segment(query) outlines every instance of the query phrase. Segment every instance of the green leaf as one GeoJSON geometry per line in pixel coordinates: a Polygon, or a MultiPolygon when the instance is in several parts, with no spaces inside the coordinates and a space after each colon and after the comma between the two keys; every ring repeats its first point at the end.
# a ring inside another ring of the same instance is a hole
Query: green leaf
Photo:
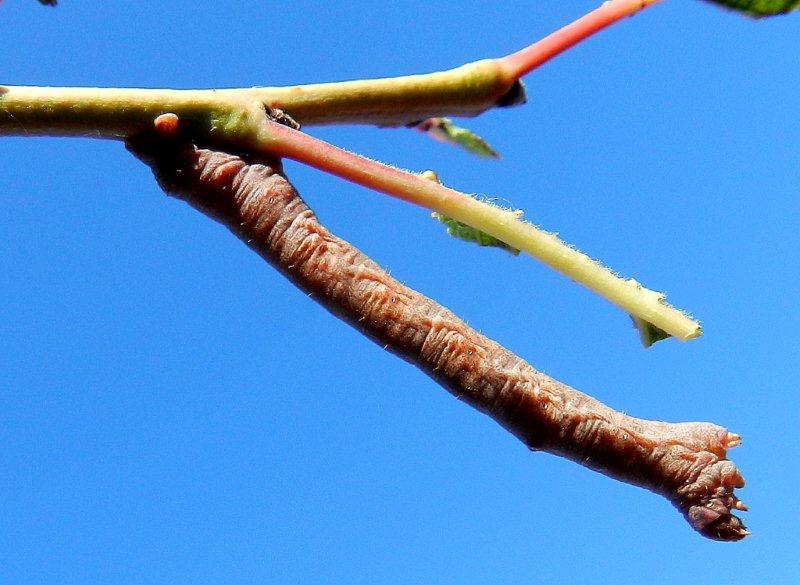
{"type": "Polygon", "coordinates": [[[483,139],[469,130],[455,125],[447,118],[430,118],[413,125],[414,128],[429,135],[436,140],[456,145],[475,155],[490,158],[499,158],[499,154],[483,139]]]}
{"type": "MultiPolygon", "coordinates": [[[[486,233],[438,212],[435,212],[430,215],[446,226],[448,235],[469,242],[477,243],[480,246],[501,248],[516,256],[521,251],[492,236],[486,233]]],[[[421,177],[439,183],[441,183],[436,173],[431,170],[427,170],[421,173],[421,177]]],[[[519,210],[508,210],[519,220],[523,215],[523,211],[519,210]]]]}
{"type": "Polygon", "coordinates": [[[784,14],[800,8],[800,0],[707,0],[730,9],[742,12],[755,17],[772,16],[780,14],[784,14]]]}
{"type": "MultiPolygon", "coordinates": [[[[640,317],[629,315],[633,322],[634,326],[638,331],[642,345],[646,348],[648,348],[657,342],[673,336],[659,327],[640,317]]],[[[668,306],[665,294],[651,291],[650,292],[656,294],[659,302],[664,305],[668,306]]],[[[642,288],[639,283],[631,279],[630,281],[639,288],[642,288]]],[[[697,336],[700,333],[698,325],[697,336]]]]}
{"type": "MultiPolygon", "coordinates": [[[[480,246],[501,248],[516,256],[519,254],[519,250],[486,233],[481,231],[440,213],[434,212],[432,216],[446,226],[448,235],[469,242],[473,242],[480,246]]],[[[522,212],[517,212],[520,216],[522,212]]]]}
{"type": "Polygon", "coordinates": [[[635,327],[638,331],[642,345],[646,348],[648,348],[657,342],[671,337],[670,334],[666,332],[654,325],[636,316],[630,315],[635,327]]]}

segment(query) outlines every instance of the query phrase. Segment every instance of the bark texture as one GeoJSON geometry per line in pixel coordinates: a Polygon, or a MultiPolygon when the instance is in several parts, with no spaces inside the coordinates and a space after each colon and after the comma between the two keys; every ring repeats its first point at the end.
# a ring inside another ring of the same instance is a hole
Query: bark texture
{"type": "Polygon", "coordinates": [[[739,444],[739,438],[710,423],[667,423],[636,419],[612,410],[594,399],[540,373],[511,352],[472,329],[444,307],[396,281],[356,248],[326,231],[281,172],[280,161],[252,162],[241,156],[209,150],[154,135],[131,138],[127,147],[152,168],[163,189],[220,222],[322,305],[385,348],[416,365],[460,399],[488,415],[523,441],[529,448],[557,454],[619,480],[645,488],[665,496],[681,511],[694,529],[710,539],[736,541],[749,534],[738,518],[731,514],[731,509],[746,509],[733,492],[745,483],[733,463],[726,459],[726,450],[739,444]]]}

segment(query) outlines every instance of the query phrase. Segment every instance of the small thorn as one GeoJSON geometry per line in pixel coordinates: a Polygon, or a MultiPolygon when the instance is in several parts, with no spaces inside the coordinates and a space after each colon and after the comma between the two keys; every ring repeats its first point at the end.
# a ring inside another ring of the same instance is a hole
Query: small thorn
{"type": "Polygon", "coordinates": [[[752,535],[752,534],[753,533],[746,529],[741,529],[740,532],[743,538],[744,537],[752,535]]]}
{"type": "Polygon", "coordinates": [[[740,511],[748,511],[748,507],[740,500],[737,500],[733,506],[736,509],[740,511]]]}
{"type": "Polygon", "coordinates": [[[437,183],[442,184],[437,174],[432,170],[426,170],[419,174],[422,178],[433,181],[437,183]]]}
{"type": "Polygon", "coordinates": [[[173,113],[165,113],[155,117],[154,124],[155,130],[164,138],[174,138],[177,136],[179,128],[179,119],[177,115],[173,113]]]}

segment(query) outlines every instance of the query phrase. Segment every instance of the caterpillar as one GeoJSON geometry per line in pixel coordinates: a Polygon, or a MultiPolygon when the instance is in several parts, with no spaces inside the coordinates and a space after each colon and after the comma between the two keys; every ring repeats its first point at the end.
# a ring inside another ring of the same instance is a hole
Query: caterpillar
{"type": "Polygon", "coordinates": [[[541,373],[502,346],[474,330],[441,305],[393,279],[383,269],[356,248],[327,231],[284,176],[278,160],[253,161],[225,152],[203,149],[180,140],[169,122],[166,131],[133,137],[127,143],[129,150],[151,167],[162,188],[221,223],[318,302],[383,347],[415,365],[457,397],[496,420],[530,448],[562,456],[614,478],[650,490],[669,499],[698,533],[715,540],[736,541],[750,534],[732,511],[747,509],[733,492],[745,483],[735,465],[726,458],[727,450],[740,444],[740,437],[710,423],[670,423],[638,419],[615,411],[596,400],[541,373]]]}

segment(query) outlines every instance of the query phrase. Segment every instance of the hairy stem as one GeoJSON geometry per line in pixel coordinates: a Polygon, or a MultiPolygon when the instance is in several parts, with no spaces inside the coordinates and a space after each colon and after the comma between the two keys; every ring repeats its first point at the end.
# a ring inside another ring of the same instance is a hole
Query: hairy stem
{"type": "MultiPolygon", "coordinates": [[[[636,419],[614,411],[591,398],[540,373],[506,349],[473,330],[445,308],[396,281],[357,249],[326,231],[281,173],[277,160],[252,165],[240,157],[149,135],[131,139],[129,148],[152,167],[163,188],[181,198],[223,224],[321,304],[377,342],[423,370],[459,398],[487,414],[522,440],[529,448],[558,454],[625,482],[641,486],[667,497],[700,533],[716,540],[738,540],[749,534],[730,510],[745,508],[732,492],[744,482],[733,464],[725,458],[727,449],[738,444],[739,438],[720,427],[705,423],[673,424],[636,419]]],[[[174,134],[173,121],[156,127],[174,134]]]]}
{"type": "Polygon", "coordinates": [[[521,220],[517,213],[499,208],[419,176],[365,158],[338,148],[283,125],[267,121],[248,145],[251,150],[293,159],[375,190],[430,209],[488,234],[510,246],[526,253],[606,299],[633,316],[683,341],[698,337],[701,333],[700,325],[684,313],[666,304],[663,294],[644,288],[637,281],[620,278],[585,254],[560,241],[557,236],[521,220]]]}

